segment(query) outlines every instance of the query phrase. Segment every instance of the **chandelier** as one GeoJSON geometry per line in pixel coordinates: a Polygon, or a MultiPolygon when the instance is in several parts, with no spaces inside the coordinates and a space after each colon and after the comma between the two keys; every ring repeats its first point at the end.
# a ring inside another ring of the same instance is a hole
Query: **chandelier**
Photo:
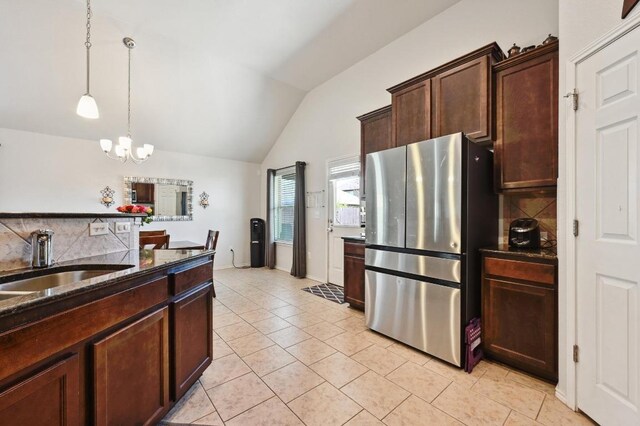
{"type": "Polygon", "coordinates": [[[131,53],[136,44],[133,39],[127,37],[122,40],[128,51],[128,108],[127,135],[119,137],[117,145],[113,146],[113,142],[109,139],[100,139],[100,145],[103,151],[109,158],[118,160],[124,163],[130,159],[135,163],[139,164],[147,160],[152,154],[154,150],[154,146],[150,144],[145,144],[141,147],[135,148],[135,154],[132,146],[131,129],[131,53]],[[113,149],[115,156],[111,153],[113,149]]]}

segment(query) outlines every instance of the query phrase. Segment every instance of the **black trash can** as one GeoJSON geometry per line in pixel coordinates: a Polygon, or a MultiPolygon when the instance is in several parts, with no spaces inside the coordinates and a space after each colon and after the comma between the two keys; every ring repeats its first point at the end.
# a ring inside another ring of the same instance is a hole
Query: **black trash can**
{"type": "Polygon", "coordinates": [[[252,218],[250,221],[250,234],[251,238],[250,243],[251,267],[261,267],[265,266],[265,220],[258,218],[252,218]]]}

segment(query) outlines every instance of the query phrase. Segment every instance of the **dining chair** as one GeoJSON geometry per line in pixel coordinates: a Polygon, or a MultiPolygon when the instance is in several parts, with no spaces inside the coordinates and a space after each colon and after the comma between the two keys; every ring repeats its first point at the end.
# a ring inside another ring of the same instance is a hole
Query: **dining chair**
{"type": "Polygon", "coordinates": [[[166,235],[166,230],[160,230],[144,231],[140,230],[142,231],[139,231],[139,236],[142,237],[153,236],[157,236],[166,235]]]}
{"type": "Polygon", "coordinates": [[[216,249],[219,235],[219,231],[217,231],[209,230],[208,233],[206,241],[205,248],[207,250],[214,250],[216,249]]]}
{"type": "Polygon", "coordinates": [[[148,245],[153,245],[153,250],[160,249],[169,249],[170,235],[155,235],[153,236],[141,236],[139,239],[139,245],[140,249],[144,249],[148,245]]]}
{"type": "MultiPolygon", "coordinates": [[[[208,233],[205,245],[205,249],[208,250],[216,250],[219,235],[219,231],[217,231],[209,230],[208,233]]],[[[215,288],[215,284],[214,283],[213,290],[213,296],[215,299],[216,295],[215,288]]],[[[214,253],[213,260],[214,262],[215,260],[215,255],[214,253]]]]}

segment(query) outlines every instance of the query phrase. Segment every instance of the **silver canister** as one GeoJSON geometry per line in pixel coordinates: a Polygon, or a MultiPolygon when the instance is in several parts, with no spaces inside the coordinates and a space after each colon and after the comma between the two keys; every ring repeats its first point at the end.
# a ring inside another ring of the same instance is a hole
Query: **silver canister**
{"type": "Polygon", "coordinates": [[[52,241],[54,233],[52,230],[46,229],[35,230],[31,235],[32,261],[32,267],[37,268],[42,268],[51,266],[53,263],[53,248],[52,241]]]}

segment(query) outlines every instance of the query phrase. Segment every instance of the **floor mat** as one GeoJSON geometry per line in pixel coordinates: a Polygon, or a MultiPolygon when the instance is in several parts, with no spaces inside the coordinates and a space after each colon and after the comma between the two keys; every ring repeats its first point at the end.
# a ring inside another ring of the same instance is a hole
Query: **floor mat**
{"type": "Polygon", "coordinates": [[[301,289],[318,296],[336,303],[343,304],[344,302],[344,291],[343,287],[328,283],[326,284],[322,284],[301,289]]]}

